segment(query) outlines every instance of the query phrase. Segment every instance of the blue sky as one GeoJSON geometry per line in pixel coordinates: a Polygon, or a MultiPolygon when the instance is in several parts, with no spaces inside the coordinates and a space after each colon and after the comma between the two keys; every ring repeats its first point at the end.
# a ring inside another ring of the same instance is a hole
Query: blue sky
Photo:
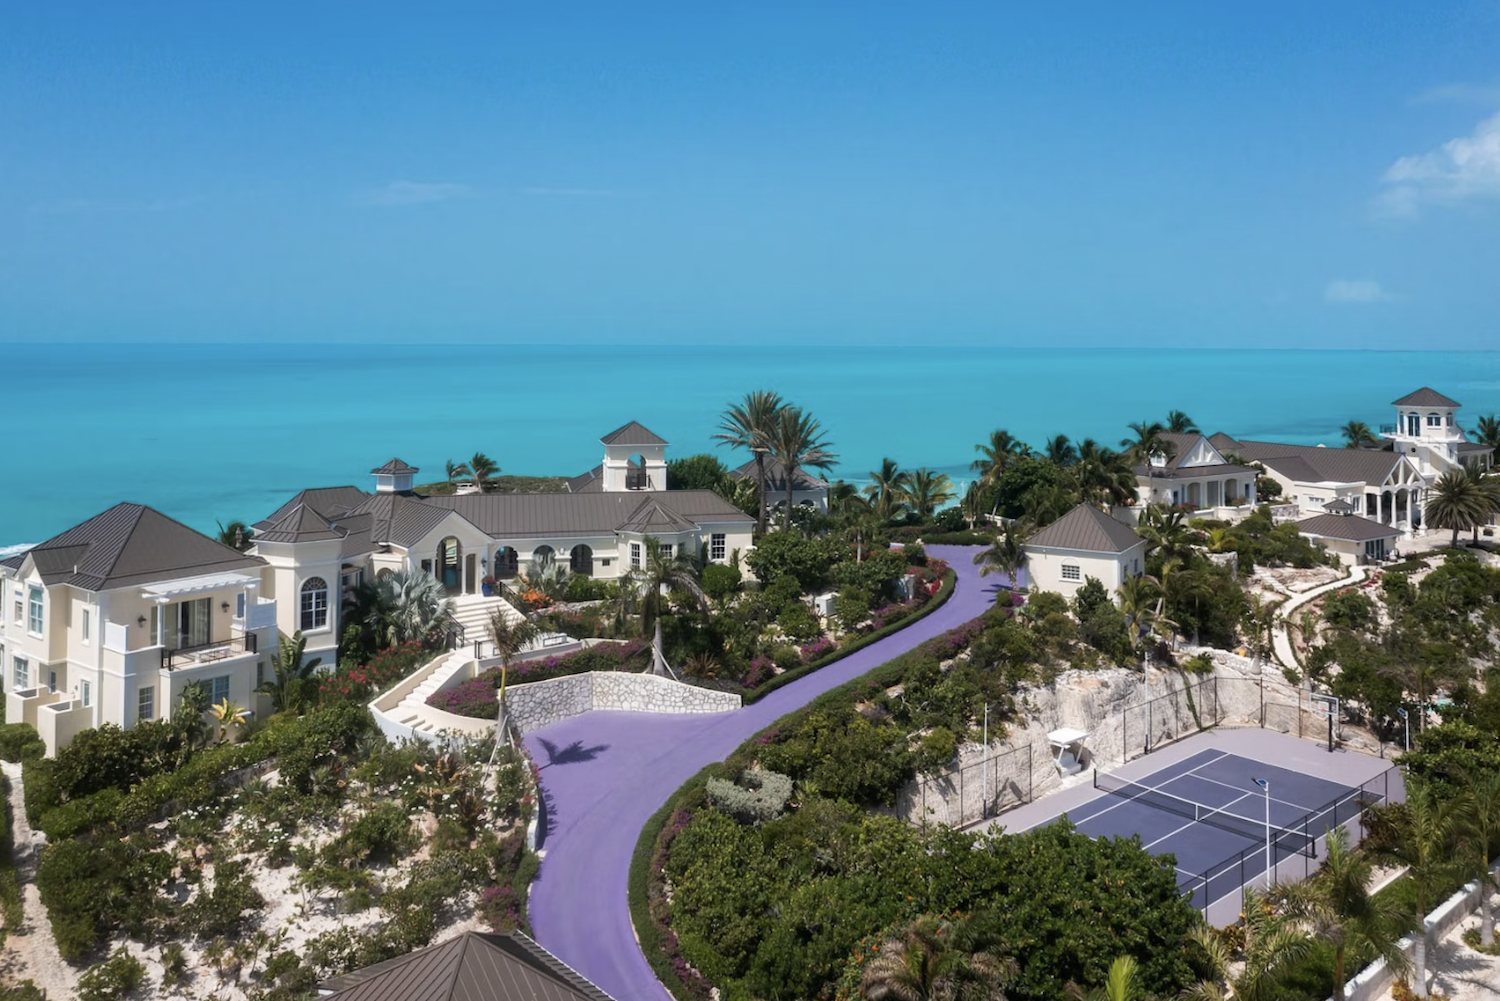
{"type": "Polygon", "coordinates": [[[1012,4],[846,2],[473,4],[91,4],[11,3],[0,26],[0,339],[930,343],[1493,348],[1500,340],[1500,1],[1012,4]]]}

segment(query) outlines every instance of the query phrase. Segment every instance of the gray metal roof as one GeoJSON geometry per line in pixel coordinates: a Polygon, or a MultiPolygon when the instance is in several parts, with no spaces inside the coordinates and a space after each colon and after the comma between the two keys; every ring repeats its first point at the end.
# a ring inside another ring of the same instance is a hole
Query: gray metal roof
{"type": "Polygon", "coordinates": [[[601,438],[601,443],[607,445],[642,446],[664,446],[670,444],[636,421],[631,421],[601,438]]]}
{"type": "Polygon", "coordinates": [[[26,552],[46,585],[67,584],[93,591],[141,585],[186,577],[240,570],[256,570],[266,565],[260,558],[243,554],[144,505],[122,502],[26,552]]]}
{"type": "Polygon", "coordinates": [[[370,471],[375,475],[383,475],[414,474],[419,471],[418,467],[414,467],[397,458],[393,458],[383,465],[370,471]]]}
{"type": "Polygon", "coordinates": [[[363,503],[371,494],[354,486],[337,486],[301,490],[265,519],[252,526],[257,532],[271,529],[279,521],[299,505],[305,505],[331,520],[363,503]]]}
{"type": "Polygon", "coordinates": [[[1144,541],[1135,531],[1092,505],[1080,504],[1059,519],[1039,531],[1027,541],[1026,546],[1037,548],[1055,548],[1091,552],[1116,553],[1125,552],[1144,541]]]}
{"type": "Polygon", "coordinates": [[[335,529],[326,518],[305,504],[299,504],[268,529],[255,535],[254,542],[294,543],[345,538],[346,532],[335,529]]]}
{"type": "Polygon", "coordinates": [[[652,497],[646,497],[625,521],[616,526],[616,531],[621,531],[641,534],[662,533],[678,533],[692,530],[694,526],[693,522],[683,518],[665,507],[652,497]]]}
{"type": "Polygon", "coordinates": [[[1324,514],[1295,523],[1300,532],[1307,536],[1358,542],[1372,541],[1380,539],[1398,538],[1402,534],[1400,529],[1384,525],[1363,517],[1352,515],[1324,514]]]}
{"type": "MultiPolygon", "coordinates": [[[[780,461],[768,455],[765,459],[765,488],[768,494],[785,493],[787,488],[785,469],[780,461]]],[[[794,489],[808,491],[828,488],[828,483],[807,470],[799,468],[794,478],[794,489]]],[[[744,464],[730,471],[729,475],[736,478],[755,479],[756,473],[756,462],[753,458],[744,464]]]]}
{"type": "Polygon", "coordinates": [[[469,931],[447,942],[443,942],[322,983],[320,988],[338,1001],[613,1001],[608,995],[521,933],[502,935],[469,931]]]}
{"type": "Polygon", "coordinates": [[[1428,387],[1424,387],[1393,402],[1392,405],[1398,406],[1459,408],[1461,404],[1428,387]]]}
{"type": "Polygon", "coordinates": [[[1343,499],[1334,499],[1336,500],[1324,504],[1324,513],[1333,514],[1347,515],[1356,513],[1356,507],[1343,499]]]}
{"type": "Polygon", "coordinates": [[[1457,452],[1461,453],[1478,454],[1486,453],[1494,451],[1493,447],[1482,443],[1474,442],[1459,442],[1456,447],[1457,452]]]}
{"type": "Polygon", "coordinates": [[[574,494],[495,494],[436,496],[416,501],[424,506],[454,510],[493,538],[581,537],[611,535],[632,518],[646,498],[686,523],[754,523],[751,517],[711,491],[622,492],[589,492],[574,494]]]}
{"type": "Polygon", "coordinates": [[[1358,482],[1370,484],[1383,484],[1403,458],[1398,452],[1383,450],[1334,448],[1239,440],[1231,440],[1229,444],[1216,446],[1238,454],[1243,460],[1262,463],[1269,467],[1274,467],[1297,482],[1358,482]],[[1301,460],[1301,465],[1286,460],[1301,460]]]}
{"type": "Polygon", "coordinates": [[[600,492],[603,488],[603,482],[602,477],[603,465],[601,464],[592,469],[568,480],[566,484],[569,493],[592,492],[600,492]]]}

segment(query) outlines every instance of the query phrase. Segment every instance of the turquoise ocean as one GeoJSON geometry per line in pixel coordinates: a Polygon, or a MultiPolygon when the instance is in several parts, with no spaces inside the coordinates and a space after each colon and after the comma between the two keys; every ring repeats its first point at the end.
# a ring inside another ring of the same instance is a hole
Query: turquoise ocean
{"type": "Polygon", "coordinates": [[[294,344],[0,343],[0,387],[7,458],[0,467],[0,547],[40,541],[124,499],[148,504],[200,530],[213,531],[216,520],[259,520],[302,487],[349,484],[372,488],[369,470],[396,456],[423,469],[417,480],[442,479],[444,463],[484,451],[508,473],[573,475],[598,464],[600,436],[634,419],[669,440],[668,458],[715,450],[732,466],[748,457],[714,447],[711,437],[724,406],[754,388],[774,388],[821,420],[841,460],[833,475],[860,482],[888,455],[905,467],[929,466],[966,481],[977,443],[1002,426],[1037,447],[1057,433],[1118,445],[1129,423],[1183,409],[1207,432],[1337,447],[1341,425],[1354,418],[1375,426],[1395,420],[1391,401],[1426,384],[1461,402],[1460,423],[1471,428],[1479,414],[1500,412],[1500,353],[1243,350],[1033,349],[939,346],[899,347],[294,344]]]}

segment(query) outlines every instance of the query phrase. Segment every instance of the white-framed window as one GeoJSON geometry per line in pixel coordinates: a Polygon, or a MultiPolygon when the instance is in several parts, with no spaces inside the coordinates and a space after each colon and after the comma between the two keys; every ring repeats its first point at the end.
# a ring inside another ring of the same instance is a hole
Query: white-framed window
{"type": "Polygon", "coordinates": [[[265,685],[266,681],[266,662],[262,660],[257,662],[256,669],[256,688],[258,689],[265,685]]]}
{"type": "Polygon", "coordinates": [[[602,558],[600,561],[601,566],[606,568],[612,566],[612,559],[608,558],[602,558]]]}
{"type": "Polygon", "coordinates": [[[14,600],[13,621],[19,625],[24,619],[24,592],[22,588],[18,587],[14,589],[14,600]]]}
{"type": "Polygon", "coordinates": [[[325,628],[328,624],[328,586],[322,577],[312,577],[303,583],[300,594],[300,629],[304,631],[325,628]]]}
{"type": "Polygon", "coordinates": [[[1082,577],[1081,568],[1078,564],[1064,563],[1061,567],[1061,579],[1065,581],[1081,581],[1082,577]]]}
{"type": "Polygon", "coordinates": [[[236,594],[236,607],[235,618],[240,619],[244,619],[246,612],[246,594],[243,590],[236,594]]]}
{"type": "Polygon", "coordinates": [[[670,560],[674,554],[674,545],[669,543],[664,543],[660,545],[660,550],[663,557],[670,560]]]}
{"type": "Polygon", "coordinates": [[[637,569],[641,567],[641,543],[632,542],[630,545],[630,564],[633,569],[637,569]]]}
{"type": "Polygon", "coordinates": [[[154,686],[145,686],[138,689],[138,721],[148,721],[155,718],[155,695],[154,686]]]}
{"type": "Polygon", "coordinates": [[[91,682],[87,680],[80,681],[80,702],[83,707],[90,707],[92,704],[92,687],[91,682]]]}
{"type": "Polygon", "coordinates": [[[90,643],[91,625],[91,614],[89,609],[86,608],[82,610],[80,632],[81,630],[81,641],[86,644],[90,643]]]}
{"type": "Polygon", "coordinates": [[[20,691],[29,687],[29,663],[26,658],[17,655],[13,660],[13,690],[20,691]]]}
{"type": "Polygon", "coordinates": [[[709,556],[711,561],[721,561],[725,559],[727,554],[726,541],[726,535],[723,533],[713,533],[710,538],[709,556]]]}
{"type": "Polygon", "coordinates": [[[1437,413],[1429,413],[1427,416],[1427,425],[1430,427],[1439,427],[1442,423],[1441,415],[1437,413]]]}
{"type": "Polygon", "coordinates": [[[43,591],[38,587],[30,587],[29,592],[28,615],[28,631],[35,635],[42,635],[44,627],[44,614],[43,591]]]}
{"type": "Polygon", "coordinates": [[[210,705],[218,704],[229,698],[230,690],[230,675],[224,675],[205,680],[204,684],[209,696],[210,705]]]}

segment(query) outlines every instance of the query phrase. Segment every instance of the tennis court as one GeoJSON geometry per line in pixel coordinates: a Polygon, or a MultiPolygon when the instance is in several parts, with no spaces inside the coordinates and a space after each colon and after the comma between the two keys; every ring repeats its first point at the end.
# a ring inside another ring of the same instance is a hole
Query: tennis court
{"type": "Polygon", "coordinates": [[[1329,829],[1355,818],[1364,804],[1382,801],[1386,794],[1380,783],[1351,787],[1218,749],[1207,749],[1132,781],[1095,773],[1095,786],[1104,794],[1066,813],[1080,831],[1093,836],[1138,837],[1152,854],[1174,854],[1179,885],[1196,907],[1205,912],[1217,901],[1264,881],[1268,824],[1274,862],[1280,878],[1289,878],[1281,863],[1296,856],[1308,861],[1294,867],[1297,877],[1315,870],[1320,840],[1329,829]]]}

